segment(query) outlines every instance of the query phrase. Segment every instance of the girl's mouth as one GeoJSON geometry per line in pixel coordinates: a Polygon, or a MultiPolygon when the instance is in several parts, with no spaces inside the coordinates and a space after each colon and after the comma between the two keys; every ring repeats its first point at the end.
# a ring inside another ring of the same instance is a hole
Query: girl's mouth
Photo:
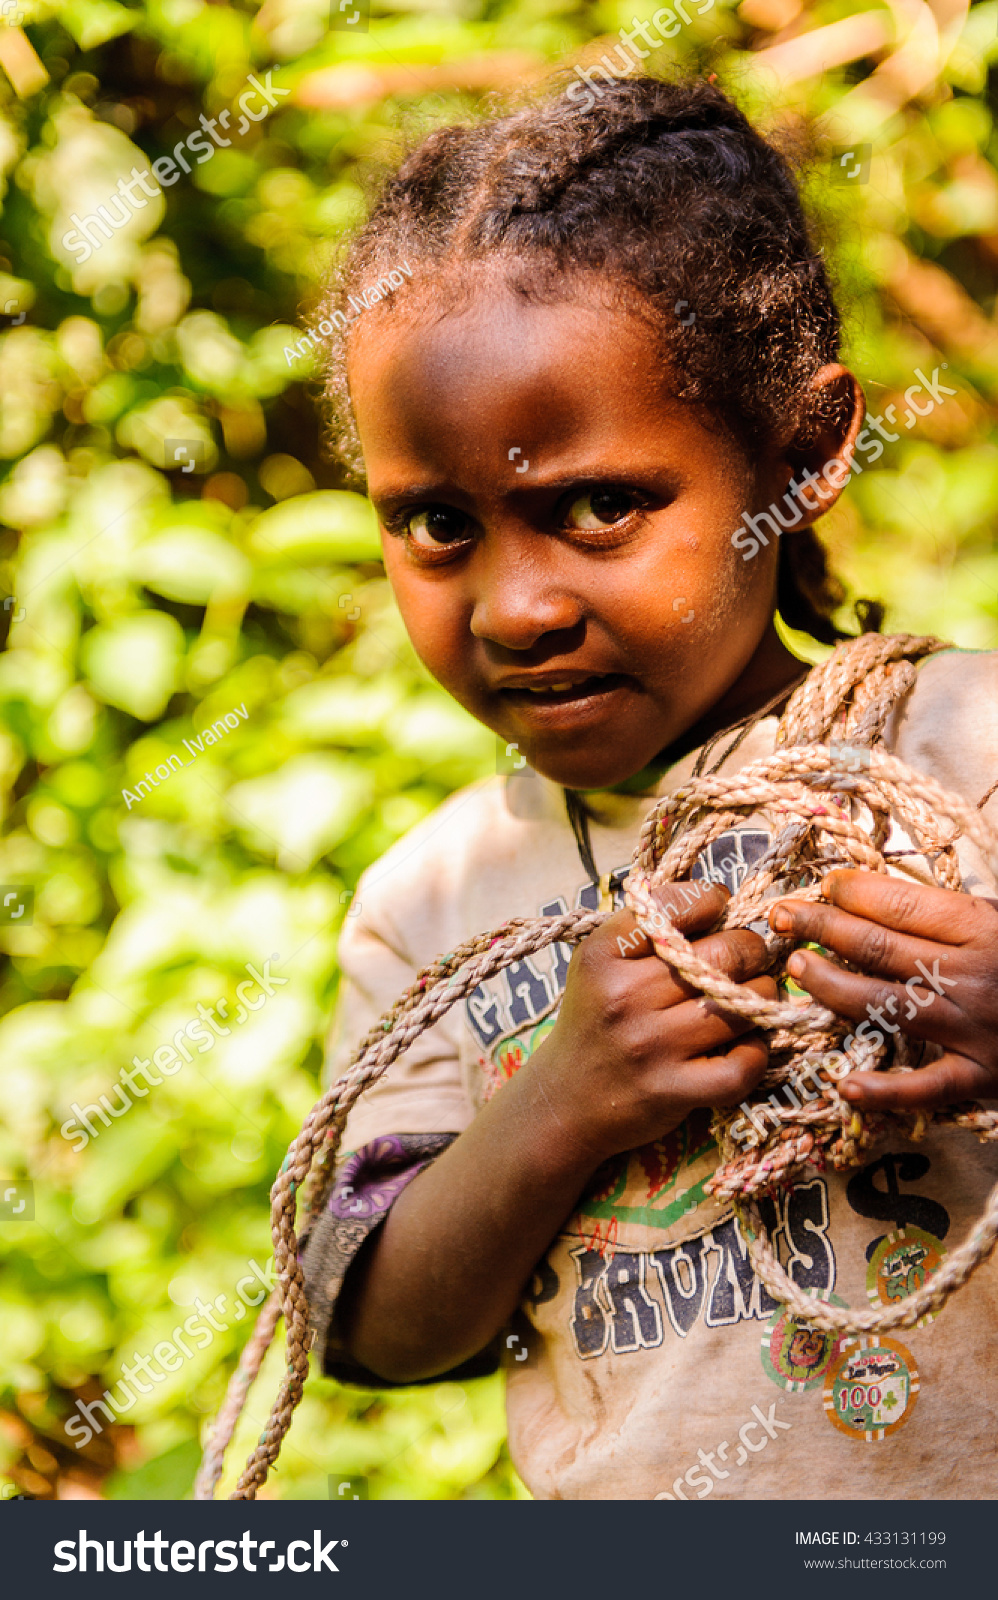
{"type": "Polygon", "coordinates": [[[594,674],[573,682],[557,680],[535,686],[522,686],[499,689],[503,699],[522,713],[534,716],[563,707],[575,708],[581,711],[601,709],[607,698],[620,689],[635,687],[634,681],[623,673],[594,674]]]}

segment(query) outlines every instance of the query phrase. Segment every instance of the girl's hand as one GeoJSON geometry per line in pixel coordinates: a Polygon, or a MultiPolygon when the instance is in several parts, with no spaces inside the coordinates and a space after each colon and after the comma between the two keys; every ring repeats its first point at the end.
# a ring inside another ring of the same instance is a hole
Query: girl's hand
{"type": "MultiPolygon", "coordinates": [[[[768,1046],[750,1024],[705,1000],[658,957],[629,911],[620,911],[583,942],[573,954],[558,1022],[524,1070],[534,1074],[552,1111],[572,1139],[592,1151],[595,1164],[619,1152],[636,1148],[674,1129],[697,1106],[737,1104],[758,1084],[768,1061],[768,1046]]],[[[777,987],[770,977],[756,977],[768,960],[763,940],[748,930],[730,930],[696,941],[701,957],[757,993],[774,999],[777,987]]],[[[657,891],[660,902],[687,937],[714,925],[729,896],[721,886],[705,887],[691,905],[687,900],[692,884],[657,891]]]]}
{"type": "Polygon", "coordinates": [[[913,1073],[893,1076],[870,1072],[854,1072],[838,1084],[843,1095],[858,1108],[908,1110],[939,1107],[968,1099],[998,1095],[998,910],[991,900],[856,870],[841,870],[830,874],[821,887],[831,904],[786,901],[773,909],[768,920],[776,932],[823,945],[874,978],[846,972],[812,951],[796,951],[788,964],[791,975],[819,1002],[854,1022],[867,1021],[866,1036],[904,1034],[942,1046],[944,1056],[913,1073]]]}

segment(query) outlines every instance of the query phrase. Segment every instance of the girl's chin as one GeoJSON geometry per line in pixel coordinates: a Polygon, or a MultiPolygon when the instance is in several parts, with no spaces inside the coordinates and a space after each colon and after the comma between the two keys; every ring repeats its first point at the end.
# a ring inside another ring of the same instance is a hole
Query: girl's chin
{"type": "MultiPolygon", "coordinates": [[[[593,753],[590,759],[584,759],[584,753],[577,750],[560,752],[523,750],[527,763],[541,776],[562,787],[580,790],[608,790],[623,784],[645,771],[657,752],[636,764],[634,758],[622,753],[614,760],[613,753],[605,750],[593,753]]],[[[654,786],[654,779],[649,776],[649,792],[654,786]]],[[[505,762],[502,770],[509,770],[505,762]]],[[[515,766],[515,757],[509,764],[515,766]]]]}
{"type": "Polygon", "coordinates": [[[648,699],[630,681],[608,678],[598,692],[570,692],[559,696],[535,697],[526,692],[502,695],[506,731],[500,734],[500,770],[509,771],[527,764],[548,780],[570,789],[608,789],[624,783],[643,771],[664,745],[661,715],[649,715],[648,699]]]}

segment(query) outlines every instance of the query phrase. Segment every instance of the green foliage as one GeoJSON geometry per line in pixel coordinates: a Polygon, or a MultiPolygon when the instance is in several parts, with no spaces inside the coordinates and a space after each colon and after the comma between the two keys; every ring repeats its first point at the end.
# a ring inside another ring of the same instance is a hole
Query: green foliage
{"type": "MultiPolygon", "coordinates": [[[[323,0],[267,0],[261,9],[191,0],[21,0],[24,28],[0,26],[0,461],[0,580],[10,638],[0,662],[0,759],[5,807],[0,882],[37,890],[32,922],[0,922],[0,1173],[35,1183],[35,1221],[0,1221],[0,1467],[34,1496],[68,1492],[151,1499],[189,1494],[203,1427],[216,1410],[252,1319],[238,1309],[211,1341],[78,1452],[60,1426],[77,1398],[91,1401],[205,1301],[235,1294],[248,1262],[269,1260],[268,1185],[318,1088],[321,1044],[336,994],[335,937],[360,871],[454,788],[493,769],[494,741],[430,683],[408,645],[383,578],[373,517],[324,452],[306,360],[288,360],[300,306],[314,296],[342,235],[360,216],[371,173],[426,127],[472,111],[483,89],[512,87],[631,22],[632,6],[553,0],[391,0],[361,35],[329,30],[323,0]],[[197,1019],[199,1004],[231,1022],[230,1033],[177,1068],[82,1147],[59,1128],[197,1019]],[[119,179],[176,151],[206,116],[233,140],[156,192],[86,258],[63,235],[110,198],[119,179]],[[237,986],[268,958],[287,982],[242,1022],[237,986]],[[239,132],[239,96],[272,71],[277,104],[239,132]]],[[[897,64],[905,50],[903,10],[868,12],[862,0],[746,0],[737,11],[718,0],[647,65],[681,61],[723,74],[769,120],[795,107],[822,117],[835,144],[873,143],[869,184],[830,186],[827,150],[809,180],[815,205],[834,214],[838,277],[851,298],[849,351],[877,413],[896,405],[900,437],[853,485],[825,528],[838,566],[857,592],[891,597],[888,623],[993,646],[998,616],[995,264],[998,260],[998,158],[990,68],[998,55],[998,5],[989,0],[943,31],[934,72],[871,78],[879,49],[897,64]],[[818,76],[797,69],[812,30],[861,14],[883,18],[882,42],[818,76]],[[918,368],[957,390],[907,427],[904,397],[918,368]],[[782,88],[756,66],[780,28],[782,88]]],[[[370,1395],[313,1379],[269,1494],[324,1498],[329,1474],[365,1474],[377,1496],[429,1497],[522,1495],[505,1453],[499,1379],[370,1395]]],[[[230,1463],[258,1433],[281,1367],[279,1349],[266,1365],[230,1463]]]]}

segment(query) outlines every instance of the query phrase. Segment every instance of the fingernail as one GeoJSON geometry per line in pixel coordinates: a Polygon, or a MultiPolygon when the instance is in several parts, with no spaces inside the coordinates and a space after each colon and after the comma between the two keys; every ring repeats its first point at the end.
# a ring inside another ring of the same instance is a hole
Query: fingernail
{"type": "Polygon", "coordinates": [[[770,914],[770,925],[776,932],[789,932],[793,926],[793,916],[785,906],[777,906],[770,914]]]}
{"type": "Polygon", "coordinates": [[[802,952],[796,951],[790,958],[787,964],[787,969],[791,976],[795,978],[800,978],[806,969],[806,958],[802,952]]]}

